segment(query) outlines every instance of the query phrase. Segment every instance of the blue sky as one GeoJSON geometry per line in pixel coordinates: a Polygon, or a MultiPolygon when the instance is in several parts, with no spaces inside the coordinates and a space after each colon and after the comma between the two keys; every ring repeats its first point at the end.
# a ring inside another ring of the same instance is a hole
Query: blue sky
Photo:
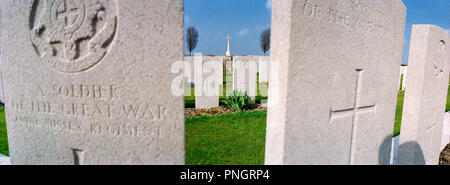
{"type": "Polygon", "coordinates": [[[409,46],[411,35],[411,29],[413,24],[431,24],[439,26],[445,29],[449,32],[450,25],[450,0],[402,0],[407,8],[407,15],[405,33],[402,62],[404,64],[406,64],[408,60],[409,50],[409,46]]]}
{"type": "MultiPolygon", "coordinates": [[[[259,39],[261,32],[271,26],[271,0],[185,0],[185,28],[193,26],[200,32],[199,42],[197,47],[193,52],[200,52],[204,54],[224,55],[226,51],[226,36],[231,34],[232,40],[231,51],[233,55],[263,55],[259,45],[259,39]]],[[[449,29],[450,15],[450,0],[402,0],[408,9],[407,15],[402,63],[407,63],[409,50],[409,43],[411,35],[411,28],[412,24],[432,24],[437,25],[447,30],[449,29]]],[[[186,55],[188,53],[186,48],[186,55]]]]}

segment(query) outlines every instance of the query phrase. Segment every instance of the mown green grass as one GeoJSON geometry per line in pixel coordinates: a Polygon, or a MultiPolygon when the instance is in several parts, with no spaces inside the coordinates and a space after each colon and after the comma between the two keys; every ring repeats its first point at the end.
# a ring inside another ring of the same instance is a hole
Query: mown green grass
{"type": "Polygon", "coordinates": [[[5,116],[5,112],[3,107],[0,107],[0,154],[8,155],[9,157],[9,151],[7,137],[6,125],[5,116]]]}
{"type": "Polygon", "coordinates": [[[186,165],[260,165],[264,164],[265,135],[266,123],[266,111],[251,111],[215,116],[186,117],[186,165]]]}
{"type": "Polygon", "coordinates": [[[395,117],[394,128],[393,136],[395,137],[399,135],[400,134],[401,124],[403,109],[404,94],[402,93],[403,94],[399,94],[397,100],[397,104],[395,117]]]}

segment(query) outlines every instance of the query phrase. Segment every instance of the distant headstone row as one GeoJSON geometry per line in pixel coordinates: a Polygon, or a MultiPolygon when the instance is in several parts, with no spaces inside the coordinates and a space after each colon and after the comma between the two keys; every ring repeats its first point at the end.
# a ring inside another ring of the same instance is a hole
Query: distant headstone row
{"type": "MultiPolygon", "coordinates": [[[[218,105],[219,88],[223,83],[223,72],[232,68],[222,61],[233,62],[233,89],[253,92],[257,70],[260,74],[260,81],[269,81],[269,94],[266,141],[265,164],[389,164],[397,97],[406,9],[400,0],[278,0],[273,2],[270,61],[241,62],[246,58],[231,60],[220,57],[184,63],[183,40],[183,0],[161,1],[106,0],[88,1],[75,0],[23,1],[9,0],[0,4],[1,48],[2,77],[11,160],[11,164],[185,164],[184,96],[184,83],[173,80],[187,78],[187,82],[194,82],[196,97],[198,93],[209,95],[195,98],[200,108],[218,105]],[[270,75],[261,76],[261,71],[270,71],[270,75]]],[[[449,36],[443,29],[428,25],[418,25],[413,28],[403,121],[398,160],[400,164],[436,164],[441,143],[449,70],[449,36]]]]}
{"type": "MultiPolygon", "coordinates": [[[[217,56],[213,57],[209,56],[203,56],[199,54],[192,57],[185,57],[184,66],[184,77],[188,88],[194,88],[195,90],[194,94],[184,94],[188,96],[195,95],[195,108],[210,108],[219,106],[219,97],[229,95],[230,91],[235,91],[246,92],[253,100],[257,94],[257,83],[268,83],[269,78],[270,66],[268,62],[269,57],[259,56],[249,56],[235,57],[217,56]],[[224,78],[228,72],[232,74],[232,80],[231,88],[226,91],[220,90],[224,85],[224,78]],[[231,64],[231,69],[225,66],[231,64]],[[227,59],[230,59],[229,64],[227,59]]],[[[265,96],[267,96],[266,92],[260,91],[259,93],[265,96]]],[[[191,93],[190,91],[186,91],[187,93],[191,93]]]]}
{"type": "Polygon", "coordinates": [[[399,90],[403,90],[404,92],[406,85],[406,79],[408,66],[403,64],[402,64],[400,69],[399,82],[399,90]]]}

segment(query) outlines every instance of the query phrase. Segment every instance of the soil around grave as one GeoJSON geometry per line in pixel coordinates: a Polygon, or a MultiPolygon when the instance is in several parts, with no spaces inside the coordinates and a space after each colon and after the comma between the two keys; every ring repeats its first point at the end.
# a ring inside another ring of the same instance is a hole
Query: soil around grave
{"type": "Polygon", "coordinates": [[[440,156],[439,166],[440,165],[450,165],[450,142],[444,149],[441,153],[440,156]]]}
{"type": "MultiPolygon", "coordinates": [[[[202,115],[214,116],[217,115],[227,114],[231,113],[236,112],[235,110],[229,107],[225,106],[220,106],[218,107],[211,108],[205,109],[185,108],[185,116],[187,117],[196,116],[197,114],[202,115]]],[[[260,110],[267,110],[267,108],[266,107],[262,107],[259,105],[255,106],[254,106],[249,109],[245,110],[247,111],[260,110]]]]}

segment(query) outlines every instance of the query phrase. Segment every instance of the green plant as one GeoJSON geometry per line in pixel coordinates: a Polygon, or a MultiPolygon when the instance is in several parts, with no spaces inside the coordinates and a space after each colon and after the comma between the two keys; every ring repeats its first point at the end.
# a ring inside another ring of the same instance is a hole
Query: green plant
{"type": "Polygon", "coordinates": [[[235,90],[230,94],[231,95],[225,97],[225,102],[224,100],[225,105],[226,105],[232,108],[236,111],[240,112],[246,109],[250,106],[250,98],[247,94],[247,92],[243,92],[235,90]]]}

